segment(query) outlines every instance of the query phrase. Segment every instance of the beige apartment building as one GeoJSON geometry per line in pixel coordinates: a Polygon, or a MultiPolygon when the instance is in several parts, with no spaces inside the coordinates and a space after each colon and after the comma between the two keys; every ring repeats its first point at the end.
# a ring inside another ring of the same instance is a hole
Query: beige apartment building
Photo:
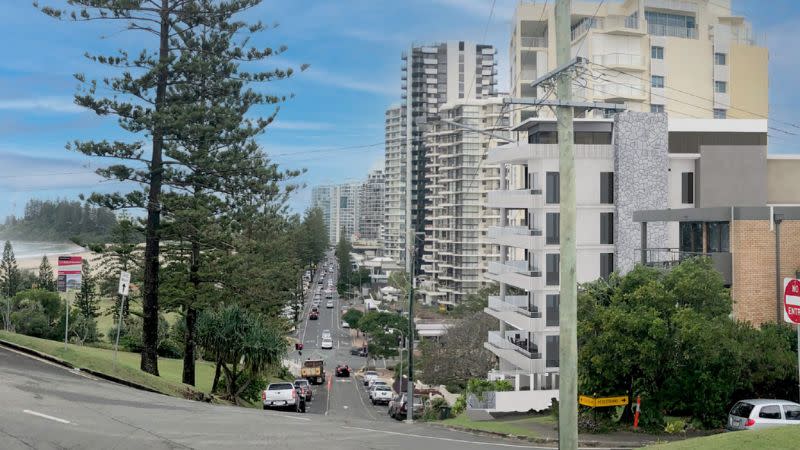
{"type": "MultiPolygon", "coordinates": [[[[500,179],[500,166],[484,163],[489,149],[497,145],[497,138],[439,120],[432,122],[424,133],[426,164],[425,182],[429,190],[425,205],[425,239],[421,270],[425,280],[422,287],[426,302],[453,306],[459,304],[466,295],[475,292],[487,282],[483,275],[490,263],[499,257],[498,246],[488,241],[488,231],[500,222],[497,209],[487,207],[487,192],[499,189],[500,179]]],[[[439,108],[439,118],[508,138],[508,115],[503,106],[502,98],[460,100],[444,104],[439,108]]]]}
{"type": "MultiPolygon", "coordinates": [[[[587,70],[577,75],[572,89],[575,100],[598,101],[624,104],[627,110],[645,112],[666,112],[677,118],[718,118],[763,119],[768,117],[768,49],[759,44],[749,22],[731,10],[731,0],[628,0],[618,3],[605,2],[598,8],[598,2],[572,2],[572,53],[588,60],[587,70]]],[[[546,88],[532,88],[529,83],[556,67],[554,2],[521,2],[516,9],[510,46],[511,97],[544,97],[546,88]]],[[[538,114],[534,107],[516,111],[512,119],[515,124],[538,114]]],[[[538,115],[551,116],[550,112],[543,108],[538,115]]],[[[595,111],[589,115],[603,114],[595,111]]]]}

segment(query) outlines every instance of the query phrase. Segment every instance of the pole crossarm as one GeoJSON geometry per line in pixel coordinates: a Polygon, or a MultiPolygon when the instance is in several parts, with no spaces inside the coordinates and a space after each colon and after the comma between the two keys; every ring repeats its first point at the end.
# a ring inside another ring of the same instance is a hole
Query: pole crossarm
{"type": "Polygon", "coordinates": [[[557,77],[564,72],[571,70],[577,66],[584,65],[590,61],[586,58],[582,57],[575,57],[568,62],[560,65],[556,68],[548,72],[542,76],[538,78],[529,85],[532,87],[536,87],[541,84],[548,82],[553,78],[557,77]]]}

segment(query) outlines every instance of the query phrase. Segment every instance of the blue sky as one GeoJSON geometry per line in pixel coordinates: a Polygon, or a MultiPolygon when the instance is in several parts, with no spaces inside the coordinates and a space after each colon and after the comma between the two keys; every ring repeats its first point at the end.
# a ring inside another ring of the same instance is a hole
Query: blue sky
{"type": "MultiPolygon", "coordinates": [[[[516,0],[497,0],[492,20],[488,21],[492,0],[310,0],[266,1],[247,16],[280,25],[261,34],[255,43],[274,46],[287,45],[289,50],[265,63],[270,67],[296,67],[306,62],[311,68],[287,80],[264,85],[266,91],[282,94],[294,93],[295,97],[283,105],[276,121],[259,140],[265,150],[283,167],[308,170],[298,181],[309,186],[293,196],[292,207],[300,212],[307,206],[312,185],[353,181],[363,178],[368,170],[383,166],[383,115],[386,107],[400,100],[400,52],[411,44],[447,40],[483,40],[498,47],[500,90],[507,90],[509,24],[516,0]]],[[[71,102],[77,84],[71,75],[80,72],[100,77],[107,73],[83,57],[84,52],[111,52],[120,47],[130,50],[153,46],[150,35],[119,31],[119,24],[57,22],[39,13],[26,0],[1,0],[4,14],[0,17],[0,41],[4,42],[0,67],[0,217],[21,212],[28,198],[76,197],[80,193],[117,190],[125,186],[100,180],[91,170],[104,162],[86,159],[63,148],[71,140],[128,138],[116,128],[114,119],[102,118],[81,110],[71,102]]],[[[800,119],[796,81],[800,63],[796,56],[800,38],[800,3],[795,0],[734,0],[734,12],[748,17],[757,32],[765,35],[770,52],[770,113],[773,126],[800,134],[800,119]]],[[[770,153],[800,152],[800,137],[771,131],[770,153]]],[[[39,0],[44,4],[65,4],[65,0],[39,0]]]]}

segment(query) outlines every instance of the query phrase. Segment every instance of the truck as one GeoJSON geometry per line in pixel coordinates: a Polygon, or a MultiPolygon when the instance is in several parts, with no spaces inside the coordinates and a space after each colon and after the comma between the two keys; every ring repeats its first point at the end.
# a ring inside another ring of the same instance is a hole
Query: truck
{"type": "Polygon", "coordinates": [[[326,377],[324,370],[324,361],[321,359],[317,359],[313,360],[309,359],[303,363],[303,367],[301,369],[301,377],[307,379],[312,384],[324,384],[326,377]]]}
{"type": "Polygon", "coordinates": [[[281,382],[279,383],[272,383],[268,385],[266,389],[262,391],[262,401],[264,410],[274,408],[287,408],[299,412],[305,412],[305,398],[299,394],[297,389],[291,382],[281,382]]]}

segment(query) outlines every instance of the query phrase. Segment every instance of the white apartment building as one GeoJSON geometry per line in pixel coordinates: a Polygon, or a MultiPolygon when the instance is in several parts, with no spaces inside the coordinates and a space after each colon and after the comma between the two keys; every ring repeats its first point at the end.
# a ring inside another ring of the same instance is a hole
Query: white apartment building
{"type": "Polygon", "coordinates": [[[337,226],[338,222],[338,214],[336,198],[338,197],[336,185],[321,185],[312,187],[311,208],[319,208],[322,212],[323,220],[327,227],[329,241],[332,245],[338,242],[337,236],[338,236],[337,226]]]}
{"type": "Polygon", "coordinates": [[[375,170],[368,173],[367,178],[361,186],[360,193],[359,207],[358,230],[358,240],[378,242],[381,237],[384,214],[385,190],[385,178],[382,170],[375,170]]]}
{"type": "MultiPolygon", "coordinates": [[[[714,188],[715,180],[724,180],[727,168],[721,162],[730,158],[759,158],[765,153],[767,120],[667,119],[667,114],[623,112],[610,119],[576,119],[574,125],[576,193],[576,225],[577,281],[583,283],[606,277],[613,271],[626,272],[641,260],[642,248],[655,249],[697,250],[695,237],[700,227],[681,224],[679,220],[648,223],[645,230],[634,219],[634,211],[678,210],[695,207],[697,198],[715,207],[723,194],[714,188]],[[699,191],[695,185],[701,167],[705,181],[699,191]]],[[[501,145],[489,151],[487,162],[500,166],[500,190],[488,193],[488,205],[499,209],[500,225],[489,229],[489,241],[500,246],[499,261],[490,263],[485,278],[500,282],[500,296],[490,297],[486,312],[499,320],[498,330],[490,332],[485,347],[498,357],[498,368],[489,377],[510,379],[516,390],[509,393],[496,392],[490,409],[497,411],[523,411],[548,408],[551,398],[558,396],[560,259],[559,232],[559,160],[555,119],[528,119],[512,129],[520,136],[519,143],[501,145]]],[[[714,259],[729,284],[730,258],[723,238],[714,259]]]]}
{"type": "MultiPolygon", "coordinates": [[[[749,22],[731,10],[731,0],[627,0],[620,2],[606,2],[598,7],[598,2],[572,2],[572,55],[588,58],[590,72],[573,85],[573,97],[577,100],[600,101],[624,104],[628,111],[667,112],[673,117],[694,118],[765,118],[768,114],[768,50],[760,44],[749,22]]],[[[544,88],[531,88],[529,83],[556,67],[554,2],[522,2],[517,6],[510,43],[511,97],[540,97],[545,95],[544,88]]],[[[512,122],[517,123],[539,114],[550,116],[549,110],[529,109],[517,110],[512,122]]]]}
{"type": "MultiPolygon", "coordinates": [[[[497,138],[437,120],[432,122],[424,133],[426,150],[426,185],[429,192],[426,199],[425,245],[421,270],[425,279],[422,289],[426,302],[455,306],[467,295],[475,292],[486,283],[483,275],[490,262],[499,259],[498,247],[487,241],[487,231],[499,222],[497,209],[487,208],[487,192],[499,189],[499,169],[497,165],[484,163],[488,149],[497,145],[497,138]]],[[[482,100],[461,100],[441,105],[438,117],[508,138],[508,114],[504,112],[502,99],[496,97],[482,100]]]]}
{"type": "Polygon", "coordinates": [[[400,262],[404,262],[408,271],[411,265],[405,258],[407,236],[405,231],[410,226],[414,233],[416,266],[418,272],[423,249],[425,218],[425,165],[426,159],[422,133],[425,125],[437,117],[441,105],[461,99],[482,98],[494,95],[497,74],[495,56],[496,51],[492,46],[461,41],[450,41],[429,45],[412,45],[408,52],[402,54],[402,85],[403,113],[391,107],[387,112],[386,174],[387,182],[385,254],[400,262]],[[396,153],[399,143],[388,137],[394,126],[388,119],[406,116],[404,135],[405,158],[400,158],[396,153]],[[402,199],[405,203],[405,215],[401,216],[396,206],[397,184],[403,184],[405,189],[402,199]],[[392,166],[399,163],[402,175],[392,166]]]}
{"type": "Polygon", "coordinates": [[[383,254],[402,266],[405,262],[405,249],[404,245],[406,229],[405,223],[406,213],[406,152],[405,139],[406,123],[405,108],[398,105],[388,108],[385,114],[385,159],[384,163],[385,177],[385,194],[382,239],[383,254]]]}
{"type": "Polygon", "coordinates": [[[312,207],[317,207],[321,209],[329,232],[329,242],[334,246],[342,237],[342,231],[348,239],[353,240],[357,235],[359,229],[360,203],[362,185],[358,182],[348,184],[315,186],[312,190],[312,207]]]}

